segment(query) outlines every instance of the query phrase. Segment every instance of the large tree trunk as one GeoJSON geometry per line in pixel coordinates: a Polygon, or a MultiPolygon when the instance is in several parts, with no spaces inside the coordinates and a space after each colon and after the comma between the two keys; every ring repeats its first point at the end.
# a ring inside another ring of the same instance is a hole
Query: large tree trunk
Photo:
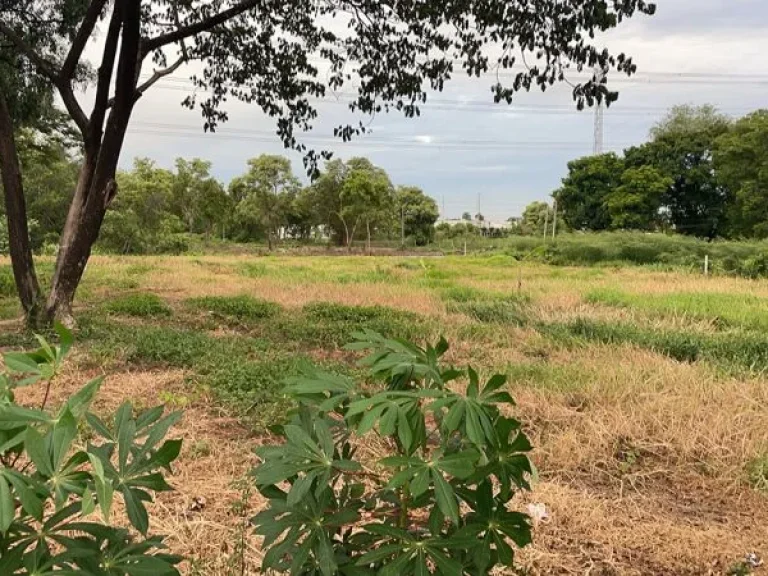
{"type": "Polygon", "coordinates": [[[49,321],[57,319],[66,325],[73,325],[72,306],[77,288],[81,280],[93,246],[97,239],[107,209],[117,192],[115,175],[127,128],[137,97],[136,90],[142,59],[140,52],[140,0],[127,0],[115,8],[107,37],[108,48],[98,74],[96,101],[85,141],[85,157],[74,196],[60,241],[59,251],[49,296],[46,305],[46,316],[49,321]],[[115,80],[115,96],[110,103],[107,98],[113,67],[118,34],[122,28],[120,53],[115,80]],[[108,109],[109,113],[105,128],[103,122],[108,109]]]}
{"type": "Polygon", "coordinates": [[[97,239],[107,209],[117,192],[117,185],[114,179],[125,134],[130,116],[130,109],[122,115],[113,111],[108,122],[103,141],[96,157],[91,153],[86,153],[79,177],[77,189],[71,205],[60,241],[58,257],[46,306],[46,314],[49,320],[57,319],[66,325],[73,325],[72,304],[77,288],[81,280],[93,246],[97,239]]]}
{"type": "Polygon", "coordinates": [[[5,95],[0,91],[0,171],[2,175],[9,239],[9,245],[13,271],[19,297],[28,322],[35,323],[39,312],[41,297],[39,285],[35,270],[28,229],[26,206],[20,167],[14,135],[13,125],[5,95]]]}

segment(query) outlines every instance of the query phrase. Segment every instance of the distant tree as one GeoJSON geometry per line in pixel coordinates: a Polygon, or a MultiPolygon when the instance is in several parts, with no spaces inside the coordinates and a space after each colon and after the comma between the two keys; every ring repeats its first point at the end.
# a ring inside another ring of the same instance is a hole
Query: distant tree
{"type": "Polygon", "coordinates": [[[134,253],[140,254],[163,251],[163,243],[171,235],[183,230],[183,225],[180,219],[172,215],[170,210],[174,180],[174,175],[171,171],[157,167],[153,161],[143,158],[136,158],[132,171],[120,171],[117,176],[122,192],[105,221],[99,244],[102,249],[125,254],[134,253]]]}
{"type": "Polygon", "coordinates": [[[372,232],[392,219],[393,211],[393,187],[385,171],[373,165],[367,158],[352,158],[347,163],[347,168],[341,192],[341,208],[340,212],[345,228],[347,249],[351,248],[351,244],[359,224],[365,225],[368,250],[370,250],[372,232]]]}
{"type": "Polygon", "coordinates": [[[476,221],[481,222],[485,221],[485,218],[483,214],[479,213],[477,213],[474,218],[476,221]]]}
{"type": "Polygon", "coordinates": [[[472,221],[472,215],[468,212],[464,212],[462,215],[461,219],[465,221],[472,221]]]}
{"type": "Polygon", "coordinates": [[[624,167],[624,161],[613,153],[585,157],[568,162],[568,175],[562,180],[562,187],[552,194],[557,202],[558,210],[566,224],[574,230],[589,230],[598,231],[610,228],[611,218],[605,203],[608,196],[619,186],[624,167]]]}
{"type": "Polygon", "coordinates": [[[733,193],[733,200],[728,211],[730,234],[737,237],[768,238],[768,110],[759,110],[737,121],[730,131],[720,136],[715,145],[714,163],[719,181],[733,193]]]}
{"type": "Polygon", "coordinates": [[[349,227],[344,219],[342,208],[342,191],[348,170],[343,161],[339,159],[334,159],[326,163],[324,169],[319,176],[313,183],[310,189],[311,201],[315,222],[319,225],[324,226],[332,241],[339,245],[347,245],[349,227]]]}
{"type": "Polygon", "coordinates": [[[45,244],[54,244],[58,242],[60,232],[65,222],[68,208],[77,178],[79,167],[79,159],[67,136],[54,129],[50,131],[28,128],[19,130],[16,136],[16,142],[23,174],[24,192],[29,223],[35,223],[34,230],[30,229],[30,242],[33,250],[38,250],[45,244]]]}
{"type": "Polygon", "coordinates": [[[716,139],[729,130],[731,120],[709,105],[699,107],[686,105],[672,108],[668,115],[651,130],[651,142],[625,150],[625,162],[628,167],[638,168],[644,166],[652,167],[669,179],[670,184],[660,200],[671,223],[678,232],[712,239],[726,231],[726,207],[729,201],[729,190],[716,177],[713,162],[713,148],[716,139]]]}
{"type": "Polygon", "coordinates": [[[217,227],[220,229],[229,216],[233,206],[231,200],[220,183],[210,175],[211,166],[210,162],[195,158],[189,161],[179,157],[175,162],[176,170],[172,190],[171,210],[183,221],[188,232],[211,235],[217,227]]]}
{"type": "Polygon", "coordinates": [[[243,220],[257,221],[266,232],[269,250],[272,250],[280,228],[287,224],[287,215],[300,186],[298,179],[293,175],[290,160],[282,156],[264,154],[248,161],[249,170],[246,174],[234,180],[230,185],[230,189],[236,191],[235,196],[243,197],[237,206],[237,211],[243,220]]]}
{"type": "Polygon", "coordinates": [[[658,170],[652,166],[643,166],[636,168],[629,168],[622,173],[620,185],[607,196],[605,204],[611,219],[611,228],[616,229],[643,230],[654,230],[660,223],[660,211],[662,203],[662,198],[672,183],[672,179],[664,175],[658,170]]]}
{"type": "Polygon", "coordinates": [[[439,210],[436,201],[425,194],[420,188],[411,186],[399,186],[395,193],[395,206],[396,216],[401,216],[404,223],[404,232],[405,236],[413,239],[417,245],[425,245],[432,239],[435,223],[439,217],[439,210]]]}
{"type": "MultiPolygon", "coordinates": [[[[526,235],[540,235],[544,233],[545,222],[548,225],[548,234],[552,235],[552,228],[555,217],[553,207],[546,202],[542,201],[536,201],[529,204],[525,209],[519,223],[519,233],[526,235]]],[[[561,231],[565,231],[565,223],[561,214],[558,214],[558,223],[557,228],[561,231]]]]}

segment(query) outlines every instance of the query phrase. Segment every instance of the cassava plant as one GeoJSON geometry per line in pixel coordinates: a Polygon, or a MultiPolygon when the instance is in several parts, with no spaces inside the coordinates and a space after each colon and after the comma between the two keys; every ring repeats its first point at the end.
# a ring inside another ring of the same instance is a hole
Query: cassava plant
{"type": "Polygon", "coordinates": [[[72,396],[54,413],[47,408],[51,384],[72,344],[72,335],[59,325],[60,345],[52,345],[39,336],[40,349],[25,353],[6,353],[4,357],[5,373],[0,374],[0,575],[33,576],[77,574],[100,576],[179,575],[176,566],[180,559],[165,552],[161,537],[148,537],[149,517],[144,503],[152,500],[152,493],[171,489],[162,474],[179,455],[182,440],[164,440],[169,428],[179,419],[180,413],[165,414],[162,405],[135,415],[130,403],[124,403],[107,423],[88,411],[103,379],[93,380],[72,396]],[[44,387],[44,398],[38,408],[20,406],[15,399],[16,388],[33,385],[44,387]],[[112,503],[117,498],[122,500],[128,521],[138,534],[112,524],[112,503]]]}
{"type": "Polygon", "coordinates": [[[298,575],[440,575],[487,574],[497,565],[514,566],[514,550],[532,541],[528,516],[507,507],[517,491],[528,488],[532,465],[525,454],[532,448],[518,421],[506,416],[500,408],[514,401],[504,389],[507,377],[495,374],[483,384],[474,369],[459,370],[440,364],[449,344],[442,338],[436,345],[422,348],[405,341],[387,339],[371,331],[358,332],[347,349],[371,351],[361,363],[370,370],[374,386],[360,386],[351,379],[310,366],[288,384],[287,392],[298,404],[289,421],[275,429],[286,441],[257,450],[262,462],[254,471],[255,484],[268,501],[268,506],[253,519],[257,534],[263,535],[266,551],[261,568],[298,575]],[[379,437],[373,443],[364,441],[371,434],[379,437]],[[369,456],[386,451],[386,457],[369,456]],[[453,390],[462,385],[464,393],[453,390]]]}

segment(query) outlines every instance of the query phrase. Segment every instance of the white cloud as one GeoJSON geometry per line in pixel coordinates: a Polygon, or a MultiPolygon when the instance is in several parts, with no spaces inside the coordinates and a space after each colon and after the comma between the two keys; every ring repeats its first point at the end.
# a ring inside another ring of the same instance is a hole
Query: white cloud
{"type": "Polygon", "coordinates": [[[435,138],[431,135],[418,135],[413,138],[417,141],[417,142],[428,145],[433,143],[435,138]]]}

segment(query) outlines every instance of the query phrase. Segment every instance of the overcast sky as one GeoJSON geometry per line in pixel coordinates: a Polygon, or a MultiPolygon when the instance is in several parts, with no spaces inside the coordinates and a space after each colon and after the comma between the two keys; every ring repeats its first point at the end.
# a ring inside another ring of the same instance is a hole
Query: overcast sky
{"type": "MultiPolygon", "coordinates": [[[[519,214],[530,201],[547,199],[565,173],[567,160],[592,152],[594,111],[577,112],[567,85],[545,93],[519,94],[514,106],[493,105],[489,88],[495,77],[456,80],[424,107],[420,118],[405,119],[395,114],[377,116],[371,124],[372,134],[352,143],[317,144],[344,159],[362,154],[387,171],[395,184],[419,185],[445,209],[444,217],[459,217],[463,211],[476,212],[479,201],[481,213],[495,220],[519,214]]],[[[768,104],[768,0],[660,0],[656,16],[635,18],[610,33],[605,42],[614,52],[624,51],[633,57],[640,71],[630,82],[615,75],[613,87],[620,91],[620,100],[605,112],[605,150],[619,150],[644,140],[651,125],[662,117],[669,106],[684,103],[711,103],[735,117],[768,104]]],[[[136,155],[152,158],[161,166],[172,167],[175,157],[199,157],[212,161],[214,175],[225,182],[244,171],[246,159],[265,153],[285,152],[274,133],[274,123],[254,106],[233,103],[228,109],[231,121],[215,135],[203,134],[199,112],[180,107],[188,87],[181,72],[154,87],[138,104],[120,163],[128,168],[136,155]]],[[[355,119],[342,102],[334,101],[319,105],[320,117],[315,126],[316,137],[331,137],[333,126],[355,119]]],[[[296,175],[304,173],[299,155],[291,155],[296,175]]]]}

